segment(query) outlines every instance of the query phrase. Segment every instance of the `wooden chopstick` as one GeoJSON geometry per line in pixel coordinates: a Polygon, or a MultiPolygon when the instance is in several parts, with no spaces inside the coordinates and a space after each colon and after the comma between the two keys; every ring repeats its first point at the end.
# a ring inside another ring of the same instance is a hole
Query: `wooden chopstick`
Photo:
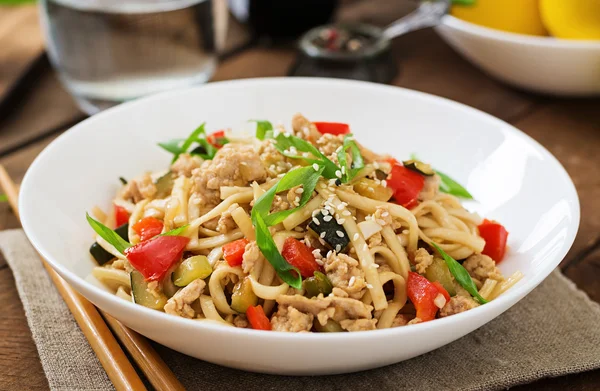
{"type": "MultiPolygon", "coordinates": [[[[113,384],[117,390],[145,390],[146,388],[106,324],[102,318],[104,318],[156,390],[186,390],[145,338],[127,327],[114,318],[98,309],[86,299],[69,286],[67,282],[58,275],[44,259],[40,256],[41,261],[87,339],[113,384]]],[[[0,166],[0,184],[7,196],[9,203],[15,214],[19,218],[17,187],[1,164],[0,166]]]]}

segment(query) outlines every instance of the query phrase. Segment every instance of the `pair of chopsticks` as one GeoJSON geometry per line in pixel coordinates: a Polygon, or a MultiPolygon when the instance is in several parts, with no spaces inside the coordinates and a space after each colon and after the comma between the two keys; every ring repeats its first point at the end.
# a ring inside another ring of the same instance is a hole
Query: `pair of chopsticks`
{"type": "MultiPolygon", "coordinates": [[[[186,390],[145,338],[122,324],[117,320],[100,310],[69,286],[66,281],[59,276],[40,255],[40,259],[51,279],[67,305],[91,346],[110,379],[117,390],[146,390],[145,386],[113,335],[117,336],[154,388],[160,391],[165,390],[186,390]]],[[[6,194],[10,205],[15,214],[19,218],[17,187],[1,164],[0,166],[0,186],[6,194]]]]}

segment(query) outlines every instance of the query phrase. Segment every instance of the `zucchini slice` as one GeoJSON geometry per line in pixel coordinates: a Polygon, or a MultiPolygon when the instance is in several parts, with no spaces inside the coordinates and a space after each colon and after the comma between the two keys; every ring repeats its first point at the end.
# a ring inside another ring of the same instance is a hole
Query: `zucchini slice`
{"type": "Polygon", "coordinates": [[[347,247],[350,242],[348,235],[342,225],[337,223],[336,219],[330,215],[324,215],[320,212],[318,215],[314,216],[308,226],[309,231],[314,235],[322,240],[329,249],[338,253],[343,252],[347,247]]]}
{"type": "Polygon", "coordinates": [[[315,271],[313,277],[310,277],[304,280],[304,288],[306,292],[306,297],[310,298],[315,297],[322,293],[324,296],[328,296],[332,291],[332,285],[327,276],[319,271],[315,271]]]}
{"type": "Polygon", "coordinates": [[[321,325],[319,321],[315,319],[313,324],[314,328],[317,332],[342,332],[346,331],[340,326],[340,324],[332,319],[328,319],[327,323],[325,325],[321,325]]]}
{"type": "Polygon", "coordinates": [[[137,271],[133,271],[130,273],[131,287],[132,295],[135,303],[142,305],[146,307],[158,310],[162,310],[168,299],[163,293],[159,294],[158,297],[148,291],[148,282],[144,278],[142,274],[137,271]]]}
{"type": "Polygon", "coordinates": [[[174,285],[178,287],[184,287],[196,279],[205,279],[211,274],[213,270],[206,256],[202,255],[197,255],[186,259],[179,265],[171,275],[171,279],[174,285]]]}
{"type": "Polygon", "coordinates": [[[407,168],[411,170],[419,173],[426,176],[432,176],[436,173],[435,172],[430,165],[417,160],[408,160],[403,162],[403,165],[407,168]]]}
{"type": "MultiPolygon", "coordinates": [[[[100,266],[104,265],[115,257],[107,251],[102,248],[96,241],[91,246],[89,250],[90,253],[96,261],[100,266]]],[[[129,226],[127,222],[116,229],[115,228],[115,232],[122,238],[127,241],[129,240],[128,235],[128,228],[129,226]]]]}
{"type": "Polygon", "coordinates": [[[258,302],[258,298],[252,289],[252,285],[250,279],[247,277],[237,283],[234,287],[231,298],[231,308],[239,313],[246,313],[247,309],[252,306],[256,306],[258,302]]]}
{"type": "Polygon", "coordinates": [[[446,289],[450,296],[456,296],[456,291],[453,282],[453,278],[444,260],[440,258],[434,258],[433,262],[425,271],[425,276],[428,280],[433,282],[437,281],[446,289]]]}
{"type": "Polygon", "coordinates": [[[161,199],[166,197],[170,195],[174,184],[174,180],[172,172],[168,171],[167,173],[160,177],[156,180],[155,184],[157,191],[155,198],[161,199]]]}
{"type": "Polygon", "coordinates": [[[359,194],[363,196],[385,202],[389,201],[393,195],[394,192],[392,188],[389,188],[379,183],[374,180],[366,178],[362,178],[354,184],[353,189],[359,194]]]}

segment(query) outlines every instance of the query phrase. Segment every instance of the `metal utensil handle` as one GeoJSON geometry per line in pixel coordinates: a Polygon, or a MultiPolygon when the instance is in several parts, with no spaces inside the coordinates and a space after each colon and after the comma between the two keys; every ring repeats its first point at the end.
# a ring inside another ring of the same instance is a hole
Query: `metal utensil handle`
{"type": "Polygon", "coordinates": [[[426,1],[421,1],[419,6],[416,10],[404,17],[394,22],[385,28],[382,36],[387,39],[392,39],[403,34],[424,28],[436,26],[440,23],[443,16],[446,15],[450,6],[450,0],[424,0],[426,1]]]}

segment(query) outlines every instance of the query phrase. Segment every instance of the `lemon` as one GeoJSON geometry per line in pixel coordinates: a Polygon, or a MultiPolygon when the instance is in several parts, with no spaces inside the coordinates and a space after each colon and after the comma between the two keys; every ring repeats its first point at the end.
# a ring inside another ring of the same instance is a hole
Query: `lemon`
{"type": "MultiPolygon", "coordinates": [[[[472,23],[492,28],[515,33],[534,35],[548,35],[541,19],[538,4],[538,0],[476,0],[474,5],[462,5],[456,4],[452,6],[451,14],[456,17],[472,23]]],[[[556,2],[570,2],[575,0],[556,0],[556,2]]],[[[591,1],[598,1],[600,4],[600,0],[588,0],[591,1]]]]}
{"type": "Polygon", "coordinates": [[[550,33],[557,38],[571,39],[600,40],[600,0],[540,0],[540,9],[543,22],[550,33]]]}

